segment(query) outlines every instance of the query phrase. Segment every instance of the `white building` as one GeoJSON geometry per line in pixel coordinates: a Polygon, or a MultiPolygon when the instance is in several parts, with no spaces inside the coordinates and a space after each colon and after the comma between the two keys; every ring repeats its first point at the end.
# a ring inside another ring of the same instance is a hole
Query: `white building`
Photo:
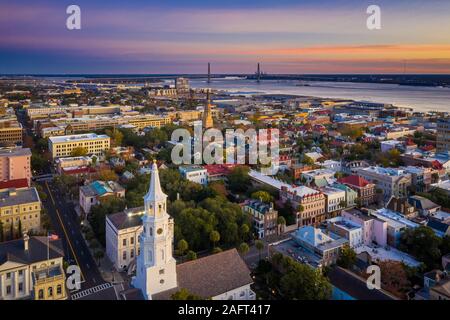
{"type": "Polygon", "coordinates": [[[142,232],[142,217],[145,212],[144,207],[140,207],[138,208],[128,209],[124,211],[106,216],[105,239],[106,237],[106,253],[109,258],[117,270],[126,270],[135,265],[135,258],[139,255],[140,245],[138,239],[139,236],[142,232]]]}
{"type": "Polygon", "coordinates": [[[366,168],[358,169],[357,174],[365,179],[370,182],[374,183],[379,190],[380,188],[383,192],[384,200],[387,201],[393,196],[398,198],[405,197],[409,194],[407,189],[411,184],[412,176],[403,169],[390,168],[376,167],[372,166],[366,168]]]}
{"type": "Polygon", "coordinates": [[[140,289],[145,299],[158,300],[170,299],[173,294],[183,288],[194,294],[205,298],[218,299],[229,299],[248,300],[256,297],[250,286],[253,282],[248,268],[235,249],[229,250],[177,265],[172,253],[172,249],[174,233],[174,221],[167,213],[166,208],[167,195],[163,193],[160,185],[158,169],[156,163],[153,163],[149,190],[144,199],[143,230],[139,238],[140,246],[140,252],[137,258],[136,275],[132,280],[132,284],[135,288],[140,289]]]}
{"type": "Polygon", "coordinates": [[[319,189],[325,195],[326,201],[326,211],[327,213],[331,213],[336,211],[341,210],[346,208],[346,192],[343,190],[336,188],[328,186],[319,189]]]}
{"type": "Polygon", "coordinates": [[[121,185],[114,181],[94,181],[88,185],[80,187],[79,192],[79,202],[80,206],[85,214],[88,214],[93,206],[100,204],[101,199],[109,197],[125,198],[125,189],[121,185]]]}
{"type": "Polygon", "coordinates": [[[200,166],[180,166],[179,169],[180,172],[183,177],[188,180],[202,185],[207,185],[208,183],[208,177],[207,170],[204,168],[200,166]]]}
{"type": "Polygon", "coordinates": [[[350,247],[355,248],[360,246],[364,244],[363,231],[362,226],[355,223],[340,216],[333,218],[327,220],[327,229],[347,239],[349,243],[350,247]]]}

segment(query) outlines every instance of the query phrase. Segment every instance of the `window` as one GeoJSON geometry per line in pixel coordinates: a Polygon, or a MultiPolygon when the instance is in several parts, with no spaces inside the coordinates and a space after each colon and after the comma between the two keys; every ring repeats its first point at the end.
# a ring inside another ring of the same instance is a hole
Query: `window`
{"type": "Polygon", "coordinates": [[[62,287],[63,286],[59,285],[57,287],[57,294],[60,295],[62,294],[62,287]]]}
{"type": "Polygon", "coordinates": [[[131,237],[130,240],[130,244],[133,245],[134,243],[134,237],[131,237]]]}
{"type": "Polygon", "coordinates": [[[126,246],[127,242],[126,239],[123,239],[123,246],[126,246]]]}
{"type": "Polygon", "coordinates": [[[160,275],[164,274],[165,270],[164,269],[160,269],[159,272],[160,275]]]}
{"type": "Polygon", "coordinates": [[[125,251],[123,251],[123,260],[126,260],[127,256],[127,252],[125,251]]]}
{"type": "Polygon", "coordinates": [[[38,298],[40,299],[44,299],[44,293],[43,289],[40,289],[38,294],[38,298]]]}
{"type": "Polygon", "coordinates": [[[130,254],[130,258],[133,258],[134,256],[134,249],[131,249],[130,254]]]}
{"type": "Polygon", "coordinates": [[[22,276],[23,274],[23,270],[19,270],[18,273],[19,276],[22,276]]]}
{"type": "Polygon", "coordinates": [[[53,287],[49,287],[48,290],[48,296],[51,297],[53,296],[53,287]]]}
{"type": "Polygon", "coordinates": [[[18,284],[18,290],[19,292],[23,292],[23,283],[21,282],[19,283],[18,284]]]}
{"type": "Polygon", "coordinates": [[[6,274],[6,279],[11,279],[11,273],[9,272],[7,273],[6,274]]]}
{"type": "Polygon", "coordinates": [[[7,285],[6,288],[6,295],[10,295],[11,293],[11,285],[7,285]]]}

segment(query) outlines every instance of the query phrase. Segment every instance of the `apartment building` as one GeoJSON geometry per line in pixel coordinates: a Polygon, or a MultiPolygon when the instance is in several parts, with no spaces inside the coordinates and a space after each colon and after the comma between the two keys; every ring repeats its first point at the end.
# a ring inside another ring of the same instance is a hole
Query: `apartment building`
{"type": "Polygon", "coordinates": [[[0,300],[16,300],[23,299],[46,300],[63,300],[67,298],[67,294],[65,284],[65,276],[63,266],[63,261],[64,253],[61,240],[52,240],[48,241],[46,237],[31,237],[24,235],[23,239],[16,240],[0,243],[0,300]]]}
{"type": "Polygon", "coordinates": [[[273,203],[267,204],[259,200],[250,200],[245,203],[243,207],[243,211],[251,215],[253,224],[254,230],[257,235],[258,239],[262,239],[268,236],[277,234],[278,227],[277,223],[278,215],[278,211],[274,210],[273,203]]]}
{"type": "Polygon", "coordinates": [[[326,202],[325,203],[325,209],[328,217],[333,217],[337,215],[339,210],[345,209],[347,205],[346,196],[346,192],[340,189],[328,186],[320,188],[321,193],[323,193],[325,197],[326,202]]]}
{"type": "Polygon", "coordinates": [[[28,148],[20,148],[0,148],[0,181],[12,181],[20,179],[26,179],[29,186],[32,177],[31,170],[31,150],[28,148]]]}
{"type": "Polygon", "coordinates": [[[364,244],[364,239],[363,234],[364,234],[362,226],[356,223],[346,219],[341,216],[330,219],[327,220],[327,229],[332,232],[342,237],[347,239],[350,247],[355,248],[360,246],[364,244]]]}
{"type": "Polygon", "coordinates": [[[88,154],[93,154],[99,156],[103,155],[110,147],[110,137],[106,135],[98,135],[94,133],[90,133],[88,134],[71,135],[52,137],[49,138],[48,147],[52,155],[53,159],[60,157],[66,157],[71,156],[72,151],[76,148],[81,147],[86,149],[88,154]]]}
{"type": "Polygon", "coordinates": [[[374,243],[384,247],[387,243],[387,222],[384,221],[368,214],[357,209],[349,209],[342,211],[341,216],[344,220],[355,224],[361,226],[362,230],[363,244],[367,245],[371,245],[374,243]]]}
{"type": "Polygon", "coordinates": [[[3,230],[4,235],[10,236],[11,227],[12,225],[13,232],[26,231],[40,231],[41,202],[37,191],[35,187],[29,188],[27,187],[18,189],[12,188],[0,190],[0,220],[3,230]]]}
{"type": "Polygon", "coordinates": [[[23,129],[21,124],[16,120],[13,120],[10,119],[6,120],[1,120],[0,123],[0,144],[7,145],[18,144],[22,144],[23,140],[23,129]]]}
{"type": "Polygon", "coordinates": [[[446,118],[448,119],[440,119],[437,123],[437,129],[436,148],[437,152],[444,152],[446,153],[450,151],[450,118],[446,118]]]}
{"type": "Polygon", "coordinates": [[[123,270],[129,268],[130,264],[135,262],[135,257],[139,255],[139,247],[140,249],[138,238],[141,233],[143,228],[142,223],[142,217],[145,212],[144,206],[138,208],[128,209],[124,211],[106,216],[105,236],[106,238],[106,253],[109,258],[117,270],[123,270]]]}
{"type": "Polygon", "coordinates": [[[317,225],[326,219],[326,200],[324,194],[317,190],[305,186],[293,187],[289,188],[286,186],[282,186],[280,190],[280,198],[283,203],[288,201],[292,204],[293,208],[297,210],[297,223],[299,227],[307,225],[317,225]]]}
{"type": "Polygon", "coordinates": [[[406,197],[408,193],[407,188],[412,184],[412,178],[410,173],[408,173],[403,169],[390,168],[376,167],[372,166],[367,168],[359,169],[357,172],[358,175],[366,180],[375,184],[377,188],[382,190],[384,199],[386,202],[391,196],[398,197],[406,197]]]}

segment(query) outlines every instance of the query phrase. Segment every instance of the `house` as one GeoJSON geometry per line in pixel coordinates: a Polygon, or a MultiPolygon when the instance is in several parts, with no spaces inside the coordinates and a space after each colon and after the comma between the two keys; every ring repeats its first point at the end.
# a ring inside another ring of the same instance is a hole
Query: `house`
{"type": "Polygon", "coordinates": [[[26,233],[22,239],[0,243],[0,300],[34,299],[35,300],[63,300],[67,298],[65,283],[65,275],[63,267],[63,261],[64,253],[61,240],[51,240],[46,237],[29,237],[26,233]]]}
{"type": "Polygon", "coordinates": [[[431,216],[435,215],[438,211],[440,211],[441,207],[430,200],[424,197],[416,195],[408,197],[408,203],[412,206],[417,209],[420,215],[425,216],[431,216]]]}
{"type": "Polygon", "coordinates": [[[125,198],[125,189],[121,185],[116,182],[112,181],[94,181],[88,185],[80,187],[79,196],[79,203],[85,214],[88,214],[90,211],[92,206],[99,204],[101,200],[110,197],[125,198]]]}
{"type": "Polygon", "coordinates": [[[357,209],[347,209],[341,212],[342,219],[349,221],[358,225],[362,227],[363,235],[363,243],[366,245],[371,245],[375,243],[380,246],[386,246],[387,242],[387,222],[384,221],[373,216],[369,216],[368,214],[357,209]]]}
{"type": "Polygon", "coordinates": [[[243,211],[250,214],[252,218],[254,230],[257,235],[258,239],[262,239],[268,236],[277,234],[278,228],[277,222],[278,216],[278,211],[274,210],[273,203],[267,204],[259,200],[249,200],[244,203],[243,207],[243,211]]]}
{"type": "Polygon", "coordinates": [[[389,201],[386,206],[387,209],[397,212],[410,219],[417,217],[418,213],[418,211],[414,206],[410,204],[407,198],[398,198],[392,197],[389,201]]]}
{"type": "Polygon", "coordinates": [[[367,206],[376,202],[376,188],[375,184],[369,182],[363,178],[357,175],[351,175],[346,177],[338,179],[338,182],[347,186],[351,188],[356,191],[361,205],[363,206],[367,206]]]}
{"type": "Polygon", "coordinates": [[[207,185],[208,183],[208,179],[207,170],[201,166],[193,165],[191,166],[181,166],[179,167],[179,171],[184,178],[192,182],[194,182],[203,185],[207,185]]]}
{"type": "Polygon", "coordinates": [[[139,236],[142,232],[142,217],[145,212],[144,207],[139,207],[137,208],[127,209],[122,212],[111,214],[106,216],[105,225],[106,254],[117,270],[127,270],[134,266],[136,256],[139,255],[140,246],[138,240],[139,236]]]}
{"type": "Polygon", "coordinates": [[[318,229],[312,226],[303,226],[298,229],[293,235],[293,239],[297,244],[311,252],[320,257],[322,267],[323,266],[327,266],[335,264],[340,254],[340,250],[344,244],[348,243],[348,240],[337,236],[333,237],[324,233],[321,229],[318,229]]]}
{"type": "Polygon", "coordinates": [[[364,243],[363,230],[362,226],[356,223],[341,216],[333,218],[327,220],[327,229],[332,232],[342,237],[347,239],[350,247],[354,248],[360,246],[364,243]]]}

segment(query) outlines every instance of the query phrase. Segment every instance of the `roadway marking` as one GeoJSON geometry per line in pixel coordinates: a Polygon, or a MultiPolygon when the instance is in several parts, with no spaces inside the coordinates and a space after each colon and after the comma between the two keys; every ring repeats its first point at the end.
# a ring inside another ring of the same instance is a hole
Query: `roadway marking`
{"type": "Polygon", "coordinates": [[[45,182],[45,184],[49,192],[52,202],[55,207],[55,210],[58,218],[62,227],[64,233],[66,237],[66,241],[67,241],[72,252],[73,257],[74,257],[77,264],[80,269],[82,279],[84,280],[85,278],[82,270],[81,269],[80,264],[78,260],[74,250],[71,242],[68,236],[67,232],[60,216],[59,210],[56,208],[52,193],[49,187],[47,182],[45,182]]]}
{"type": "Polygon", "coordinates": [[[79,292],[78,292],[70,296],[73,301],[90,295],[98,292],[106,290],[114,286],[110,283],[104,283],[79,292]]]}

